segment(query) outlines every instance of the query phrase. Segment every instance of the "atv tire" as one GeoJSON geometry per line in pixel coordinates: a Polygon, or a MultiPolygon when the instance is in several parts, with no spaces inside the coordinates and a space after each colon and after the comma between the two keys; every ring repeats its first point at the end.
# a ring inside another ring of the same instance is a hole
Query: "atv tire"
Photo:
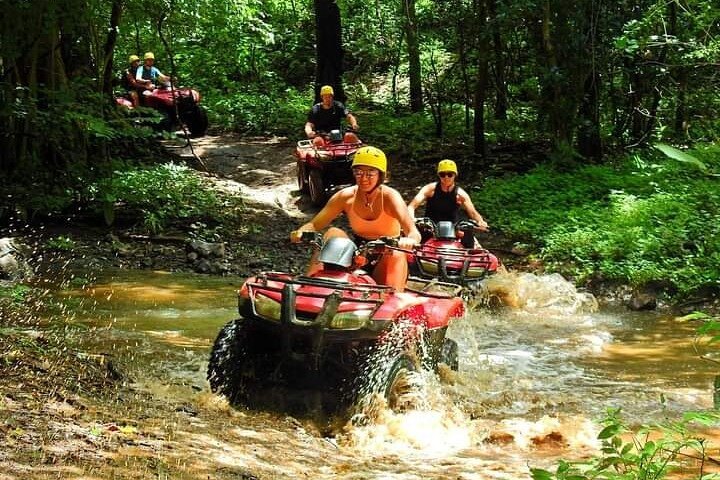
{"type": "Polygon", "coordinates": [[[368,405],[372,405],[377,395],[383,397],[388,408],[396,412],[411,410],[416,405],[419,394],[417,383],[412,380],[418,369],[416,363],[408,353],[399,353],[388,363],[377,364],[371,359],[369,365],[368,376],[359,390],[358,403],[360,410],[364,410],[368,405]]]}
{"type": "Polygon", "coordinates": [[[309,191],[308,179],[305,164],[306,163],[298,159],[296,166],[297,176],[297,180],[298,188],[301,193],[308,193],[309,191]]]}
{"type": "Polygon", "coordinates": [[[224,395],[232,404],[240,401],[246,394],[246,385],[242,374],[244,367],[248,360],[247,343],[248,338],[246,325],[243,319],[239,318],[228,323],[221,329],[214,343],[208,366],[207,377],[212,392],[224,395]]]}
{"type": "Polygon", "coordinates": [[[195,105],[191,108],[182,114],[181,118],[183,122],[187,127],[190,133],[194,137],[204,136],[206,134],[209,124],[208,116],[206,110],[202,107],[198,105],[195,105]]]}
{"type": "Polygon", "coordinates": [[[455,371],[459,371],[459,349],[457,344],[458,343],[451,339],[446,338],[444,339],[440,357],[440,361],[448,366],[451,370],[455,371]]]}
{"type": "Polygon", "coordinates": [[[411,410],[417,402],[418,392],[416,384],[413,381],[413,375],[417,370],[416,366],[412,359],[406,354],[402,354],[395,359],[387,372],[383,387],[383,395],[387,402],[388,408],[395,412],[400,412],[411,410]]]}
{"type": "Polygon", "coordinates": [[[308,184],[310,199],[313,205],[319,207],[323,206],[327,199],[326,195],[324,182],[322,176],[322,172],[318,169],[312,169],[309,173],[309,177],[308,184]]]}

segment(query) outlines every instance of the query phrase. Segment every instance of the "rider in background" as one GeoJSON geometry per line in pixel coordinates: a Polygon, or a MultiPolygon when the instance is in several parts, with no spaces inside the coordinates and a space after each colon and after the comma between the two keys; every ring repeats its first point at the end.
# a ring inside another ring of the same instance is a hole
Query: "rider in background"
{"type": "MultiPolygon", "coordinates": [[[[357,184],[342,189],[333,195],[321,211],[311,220],[290,234],[291,242],[299,242],[303,231],[317,232],[325,228],[342,213],[346,214],[356,242],[370,241],[385,237],[399,237],[398,248],[408,250],[420,242],[420,235],[400,194],[397,190],[383,184],[387,174],[387,158],[381,150],[374,147],[366,146],[358,149],[353,159],[352,170],[357,184]]],[[[377,283],[391,286],[401,292],[404,288],[407,280],[408,266],[406,252],[388,248],[380,257],[371,275],[377,283]]],[[[323,236],[325,241],[333,237],[349,237],[346,232],[336,227],[330,227],[323,236]]],[[[307,271],[309,275],[322,268],[315,254],[307,271]]]]}
{"type": "Polygon", "coordinates": [[[144,54],[144,63],[142,67],[137,69],[136,76],[136,80],[141,81],[149,81],[146,92],[142,92],[146,94],[157,87],[158,83],[165,84],[170,81],[170,77],[162,73],[158,68],[154,66],[154,55],[151,51],[144,54]]]}
{"type": "MultiPolygon", "coordinates": [[[[332,86],[326,85],[321,87],[320,94],[322,101],[314,105],[308,114],[307,121],[305,125],[305,133],[308,138],[313,139],[313,144],[317,147],[324,147],[325,141],[319,133],[327,133],[334,129],[340,129],[342,118],[346,119],[353,131],[357,131],[359,127],[356,119],[343,103],[338,101],[334,100],[334,91],[332,86]]],[[[359,143],[359,138],[352,132],[345,132],[343,140],[346,143],[359,143]]]]}
{"type": "Polygon", "coordinates": [[[136,55],[130,55],[128,60],[129,66],[123,73],[122,80],[122,84],[130,98],[134,107],[139,106],[139,94],[149,86],[151,82],[148,80],[138,80],[136,76],[139,65],[140,58],[136,55]]]}
{"type": "Polygon", "coordinates": [[[460,208],[464,209],[468,217],[477,223],[477,230],[487,231],[489,227],[487,223],[475,208],[467,192],[456,184],[456,180],[458,173],[457,167],[454,161],[446,159],[439,162],[437,168],[438,181],[423,186],[408,205],[408,209],[413,219],[415,218],[415,210],[426,201],[425,216],[436,222],[449,221],[454,223],[458,221],[460,208]]]}

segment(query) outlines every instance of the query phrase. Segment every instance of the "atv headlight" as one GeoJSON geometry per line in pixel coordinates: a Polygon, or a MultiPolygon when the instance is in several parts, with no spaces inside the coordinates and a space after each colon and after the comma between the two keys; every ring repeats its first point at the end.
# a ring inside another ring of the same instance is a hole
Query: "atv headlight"
{"type": "Polygon", "coordinates": [[[259,294],[255,295],[255,310],[258,315],[269,320],[276,321],[280,321],[281,315],[281,303],[266,296],[259,294]]]}
{"type": "Polygon", "coordinates": [[[482,267],[472,267],[467,269],[466,275],[467,277],[476,278],[484,276],[487,273],[487,269],[482,267]]]}
{"type": "Polygon", "coordinates": [[[438,273],[438,263],[436,262],[425,260],[420,258],[418,262],[420,266],[422,271],[430,274],[434,274],[438,273]]]}
{"type": "Polygon", "coordinates": [[[359,310],[337,313],[333,318],[329,325],[329,328],[338,329],[357,329],[363,327],[369,320],[372,314],[373,310],[368,309],[366,310],[359,310]]]}

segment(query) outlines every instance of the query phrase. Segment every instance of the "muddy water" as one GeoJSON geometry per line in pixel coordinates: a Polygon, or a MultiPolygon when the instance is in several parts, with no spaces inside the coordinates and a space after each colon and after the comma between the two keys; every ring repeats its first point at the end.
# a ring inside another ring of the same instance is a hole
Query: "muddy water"
{"type": "MultiPolygon", "coordinates": [[[[279,413],[246,411],[228,435],[248,448],[226,446],[210,432],[204,449],[223,463],[261,473],[260,478],[304,478],[309,470],[313,478],[454,479],[506,479],[527,478],[528,466],[549,467],[558,458],[579,458],[596,452],[597,421],[609,407],[621,407],[627,419],[640,423],[676,417],[681,411],[711,408],[714,365],[699,359],[692,343],[695,325],[657,314],[598,310],[595,301],[555,276],[508,275],[488,284],[489,294],[500,297],[513,308],[494,309],[476,308],[450,328],[449,335],[460,344],[460,372],[442,371],[440,376],[424,375],[418,380],[424,388],[419,410],[397,415],[380,407],[369,413],[373,422],[363,426],[349,425],[321,434],[279,413]],[[282,448],[282,459],[275,453],[282,448]]],[[[114,271],[82,289],[64,291],[62,295],[75,300],[73,320],[113,333],[109,338],[132,347],[136,355],[135,374],[142,384],[143,364],[163,362],[168,383],[179,380],[193,388],[172,390],[173,395],[186,395],[189,402],[208,398],[204,375],[209,348],[221,325],[235,317],[235,291],[241,279],[126,271],[114,271]]],[[[155,378],[145,388],[158,389],[155,378]]]]}

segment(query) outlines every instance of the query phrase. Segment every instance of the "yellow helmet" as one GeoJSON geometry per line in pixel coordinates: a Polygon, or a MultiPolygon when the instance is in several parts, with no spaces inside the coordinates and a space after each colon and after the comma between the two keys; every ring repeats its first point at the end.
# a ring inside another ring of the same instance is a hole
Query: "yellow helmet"
{"type": "Polygon", "coordinates": [[[332,86],[328,85],[323,85],[320,90],[320,96],[328,94],[330,95],[334,95],[334,91],[332,86]]]}
{"type": "Polygon", "coordinates": [[[437,168],[437,173],[446,172],[451,172],[458,176],[458,170],[456,164],[453,160],[445,159],[439,162],[437,168]]]}
{"type": "Polygon", "coordinates": [[[128,63],[133,63],[133,62],[141,60],[140,59],[140,57],[136,55],[132,54],[134,55],[130,55],[128,61],[130,62],[128,63]]]}
{"type": "Polygon", "coordinates": [[[375,147],[370,146],[366,146],[358,149],[355,154],[353,160],[352,167],[361,166],[367,166],[375,168],[384,173],[387,171],[387,158],[383,151],[375,147]]]}
{"type": "Polygon", "coordinates": [[[150,59],[155,59],[153,52],[147,52],[144,54],[144,58],[145,60],[150,59]]]}

